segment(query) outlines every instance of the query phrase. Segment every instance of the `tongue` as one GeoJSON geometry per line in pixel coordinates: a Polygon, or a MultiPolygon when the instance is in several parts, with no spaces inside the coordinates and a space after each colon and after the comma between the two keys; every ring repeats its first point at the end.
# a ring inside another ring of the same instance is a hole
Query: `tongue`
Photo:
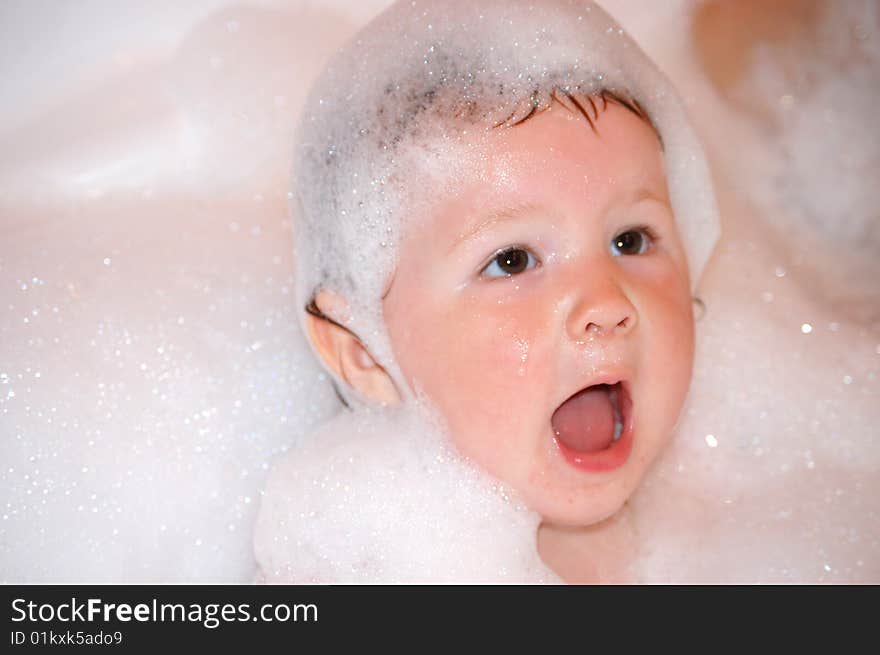
{"type": "Polygon", "coordinates": [[[570,450],[583,453],[596,452],[608,448],[612,442],[614,430],[614,413],[607,385],[599,385],[583,390],[563,403],[555,412],[551,420],[553,429],[559,441],[570,450]]]}

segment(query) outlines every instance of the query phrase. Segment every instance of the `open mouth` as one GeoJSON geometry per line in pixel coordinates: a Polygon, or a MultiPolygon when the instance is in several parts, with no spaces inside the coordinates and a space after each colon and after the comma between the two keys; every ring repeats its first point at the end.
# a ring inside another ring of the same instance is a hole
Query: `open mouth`
{"type": "Polygon", "coordinates": [[[580,468],[590,470],[607,470],[621,465],[627,458],[631,448],[632,438],[632,401],[626,383],[619,381],[612,384],[598,384],[587,387],[570,397],[556,409],[551,419],[551,423],[555,439],[566,458],[580,468]]]}

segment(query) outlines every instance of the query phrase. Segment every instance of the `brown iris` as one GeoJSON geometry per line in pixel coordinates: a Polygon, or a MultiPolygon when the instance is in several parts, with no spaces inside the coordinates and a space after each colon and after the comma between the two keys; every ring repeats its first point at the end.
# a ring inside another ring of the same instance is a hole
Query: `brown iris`
{"type": "Polygon", "coordinates": [[[515,248],[502,252],[496,256],[495,261],[503,272],[509,275],[514,275],[522,272],[527,268],[529,261],[529,254],[524,250],[515,248]]]}
{"type": "Polygon", "coordinates": [[[630,230],[616,237],[612,242],[615,249],[622,255],[635,255],[643,252],[645,241],[645,236],[642,232],[634,230],[630,230]]]}

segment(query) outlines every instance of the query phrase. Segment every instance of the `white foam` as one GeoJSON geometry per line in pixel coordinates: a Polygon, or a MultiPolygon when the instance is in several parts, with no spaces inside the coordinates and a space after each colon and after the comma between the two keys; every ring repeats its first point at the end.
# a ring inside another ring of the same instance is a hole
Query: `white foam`
{"type": "Polygon", "coordinates": [[[295,583],[534,583],[559,580],[542,563],[536,550],[536,530],[541,518],[522,505],[511,493],[468,464],[448,446],[449,440],[437,423],[418,410],[360,410],[337,415],[274,465],[262,501],[255,533],[255,546],[261,581],[295,583]]]}
{"type": "MultiPolygon", "coordinates": [[[[63,98],[55,112],[31,115],[28,129],[4,134],[0,168],[0,420],[0,582],[244,582],[254,577],[251,537],[260,492],[271,460],[339,406],[330,386],[295,327],[292,250],[285,184],[293,126],[287,116],[302,99],[303,66],[321,51],[320,34],[341,29],[338,22],[324,17],[239,8],[222,11],[199,23],[177,50],[158,60],[129,45],[118,71],[96,87],[83,86],[63,98]],[[222,56],[228,64],[220,70],[210,66],[211,56],[222,56]],[[308,42],[315,47],[311,54],[296,50],[308,42]],[[237,19],[238,32],[227,29],[237,19]]],[[[117,16],[83,14],[77,35],[117,16]]],[[[45,56],[54,57],[75,44],[60,43],[45,56]]]]}
{"type": "Polygon", "coordinates": [[[880,171],[880,136],[871,128],[880,80],[880,12],[875,2],[857,0],[851,3],[822,3],[815,31],[817,36],[788,40],[786,56],[798,59],[799,68],[794,75],[778,64],[778,53],[771,47],[758,48],[748,76],[736,91],[743,95],[747,83],[770,99],[768,108],[777,127],[768,134],[778,155],[771,174],[753,179],[753,192],[760,195],[765,202],[775,202],[784,209],[782,219],[791,216],[797,223],[819,232],[831,247],[842,246],[863,256],[867,251],[880,252],[880,215],[875,208],[876,192],[866,181],[880,171]],[[814,45],[817,38],[823,44],[822,56],[816,56],[814,45]]]}

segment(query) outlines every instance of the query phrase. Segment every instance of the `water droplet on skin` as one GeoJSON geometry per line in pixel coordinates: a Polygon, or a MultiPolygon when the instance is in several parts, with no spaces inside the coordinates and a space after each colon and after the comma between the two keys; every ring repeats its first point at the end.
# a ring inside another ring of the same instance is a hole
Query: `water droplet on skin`
{"type": "Polygon", "coordinates": [[[517,339],[516,342],[520,355],[520,365],[518,369],[518,376],[525,376],[527,362],[529,355],[529,342],[523,339],[517,339]]]}

